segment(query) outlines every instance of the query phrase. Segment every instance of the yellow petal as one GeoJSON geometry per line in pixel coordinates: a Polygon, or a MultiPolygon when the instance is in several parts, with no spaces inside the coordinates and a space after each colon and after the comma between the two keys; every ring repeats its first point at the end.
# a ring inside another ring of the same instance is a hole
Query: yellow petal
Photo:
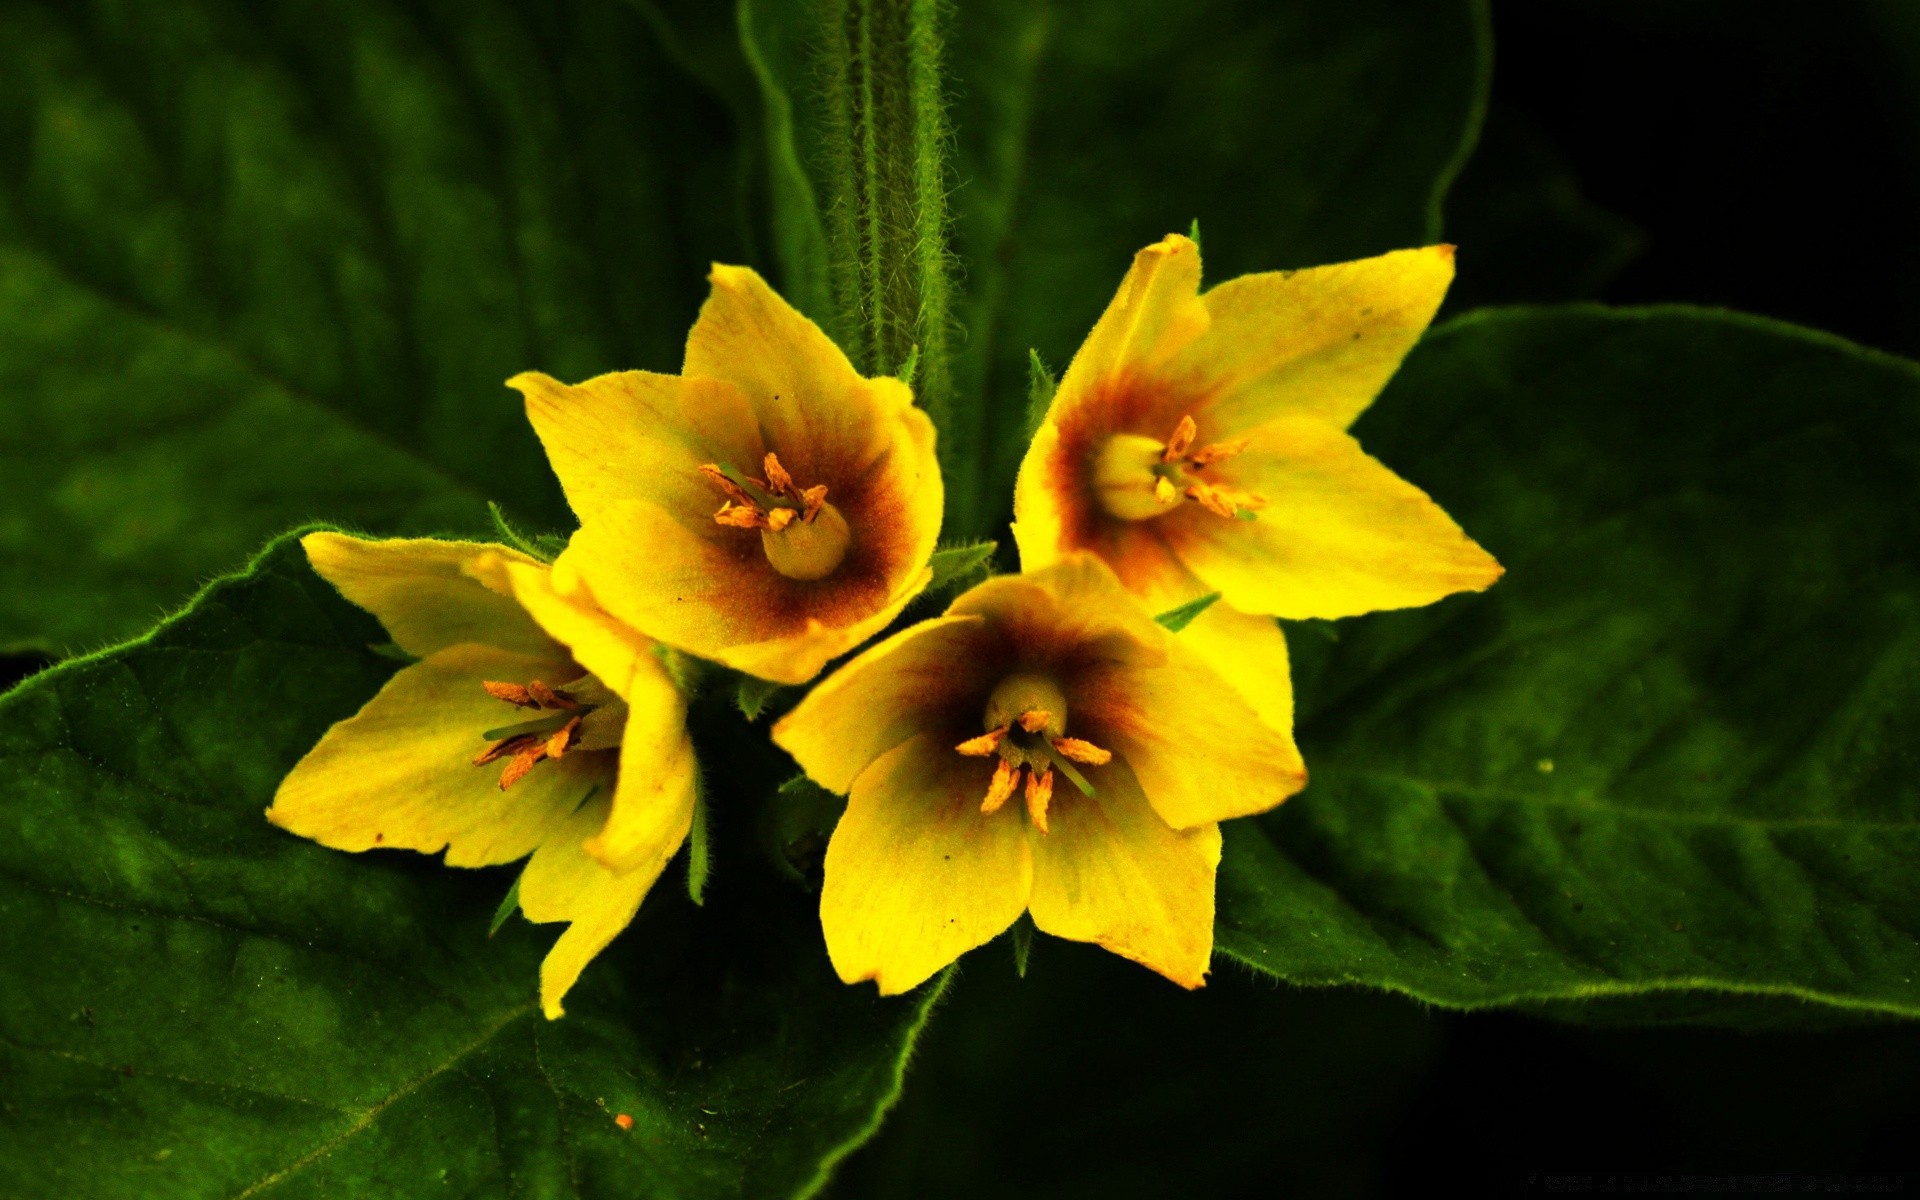
{"type": "MultiPolygon", "coordinates": [[[[1293,697],[1286,639],[1274,617],[1241,613],[1223,601],[1212,604],[1174,637],[1229,683],[1248,702],[1266,725],[1286,735],[1292,747],[1293,719],[1293,697]]],[[[1279,767],[1290,774],[1304,774],[1304,766],[1296,748],[1279,767]]]]}
{"type": "Polygon", "coordinates": [[[1186,347],[1169,369],[1169,376],[1203,378],[1217,397],[1209,406],[1210,437],[1217,437],[1282,416],[1314,417],[1344,430],[1372,402],[1432,320],[1454,276],[1453,247],[1437,245],[1352,262],[1300,270],[1243,275],[1212,289],[1201,298],[1212,321],[1205,334],[1186,347]]]}
{"type": "Polygon", "coordinates": [[[1057,418],[1075,406],[1097,398],[1103,385],[1116,378],[1152,376],[1207,330],[1209,315],[1199,296],[1201,269],[1199,246],[1184,236],[1173,234],[1137,253],[1117,292],[1074,357],[1057,391],[1048,417],[1057,418]]]}
{"type": "Polygon", "coordinates": [[[847,811],[833,833],[826,856],[821,915],[830,958],[841,978],[850,983],[873,978],[882,994],[897,994],[918,985],[961,955],[1005,931],[1026,907],[1033,872],[1021,808],[1011,805],[989,815],[978,811],[992,769],[982,760],[958,756],[938,738],[922,734],[886,753],[854,781],[847,811]]]}
{"type": "Polygon", "coordinates": [[[936,722],[941,713],[991,690],[993,665],[980,650],[984,622],[979,616],[947,616],[915,624],[857,656],[821,683],[772,728],[773,740],[795,758],[813,780],[835,793],[848,793],[856,776],[884,753],[936,722]]]}
{"type": "Polygon", "coordinates": [[[1212,947],[1215,872],[1222,852],[1218,825],[1209,824],[1181,831],[1172,830],[1156,813],[1123,763],[1088,769],[1098,795],[1089,798],[1072,789],[1055,792],[1048,834],[1032,834],[1033,880],[1030,908],[1036,927],[1055,936],[1093,943],[1148,967],[1189,989],[1204,985],[1212,947]]]}
{"type": "Polygon", "coordinates": [[[702,463],[758,464],[764,453],[753,409],[739,389],[718,380],[629,371],[602,375],[571,387],[537,372],[522,373],[508,382],[525,397],[527,412],[574,512],[584,522],[593,521],[610,506],[633,499],[712,512],[723,498],[698,473],[702,463]]]}
{"type": "Polygon", "coordinates": [[[378,617],[398,647],[421,659],[447,647],[469,642],[490,645],[518,653],[551,656],[555,647],[510,595],[490,588],[467,572],[467,567],[483,555],[537,567],[536,560],[507,548],[491,544],[425,539],[367,540],[329,531],[305,535],[300,541],[315,571],[335,586],[348,600],[378,617]]]}
{"type": "Polygon", "coordinates": [[[832,447],[857,463],[868,463],[886,448],[890,422],[911,409],[911,392],[896,379],[864,379],[836,344],[817,325],[793,308],[750,268],[714,264],[710,276],[711,292],[688,336],[683,374],[726,381],[742,391],[757,414],[768,446],[797,478],[811,483],[823,465],[814,460],[818,449],[832,447]]]}
{"type": "Polygon", "coordinates": [[[813,677],[831,659],[845,653],[885,626],[924,586],[930,575],[923,558],[902,578],[891,577],[898,560],[878,561],[857,546],[840,572],[816,584],[802,584],[779,575],[766,564],[756,533],[730,529],[700,517],[692,528],[655,504],[634,503],[618,506],[600,520],[582,527],[555,565],[556,572],[577,572],[598,602],[620,620],[672,646],[779,683],[801,683],[813,677]]]}
{"type": "Polygon", "coordinates": [[[631,705],[658,702],[662,680],[672,686],[656,654],[656,643],[609,614],[596,603],[589,588],[569,564],[552,567],[482,558],[473,568],[478,575],[498,579],[548,635],[571,652],[573,659],[631,705]]]}
{"type": "Polygon", "coordinates": [[[609,780],[614,764],[611,753],[578,751],[540,764],[507,792],[498,787],[501,763],[475,767],[470,760],[487,746],[484,730],[519,720],[512,708],[485,693],[482,680],[541,678],[558,685],[574,673],[563,660],[526,656],[474,645],[452,646],[398,672],[358,714],[333,726],[282,782],[266,815],[276,825],[335,849],[357,851],[380,847],[435,853],[445,848],[447,865],[467,867],[507,863],[531,852],[592,788],[609,780]]]}
{"type": "Polygon", "coordinates": [[[1366,454],[1352,437],[1318,420],[1291,417],[1250,430],[1251,449],[1213,470],[1230,485],[1266,495],[1268,502],[1253,521],[1189,522],[1190,537],[1177,548],[1187,565],[1236,609],[1293,619],[1346,617],[1372,611],[1426,605],[1455,592],[1483,590],[1499,578],[1503,569],[1429,497],[1366,454]]]}
{"type": "Polygon", "coordinates": [[[1158,814],[1170,825],[1184,829],[1266,811],[1305,787],[1305,771],[1290,733],[1266,722],[1236,687],[1211,669],[1195,650],[1163,630],[1169,649],[1160,663],[1111,663],[1086,672],[1073,695],[1077,713],[1072,731],[1108,749],[1127,763],[1158,814]]]}
{"type": "Polygon", "coordinates": [[[1167,651],[1166,632],[1140,602],[1126,591],[1110,567],[1092,554],[1076,553],[1042,570],[991,579],[966,592],[949,607],[949,616],[982,615],[1018,648],[1022,656],[1037,663],[1068,657],[1078,660],[1097,658],[1110,664],[1163,662],[1167,651]]]}
{"type": "Polygon", "coordinates": [[[644,897],[691,828],[691,804],[679,813],[678,831],[662,841],[659,853],[623,873],[612,871],[587,853],[582,844],[607,822],[610,804],[606,796],[600,794],[556,825],[529,863],[519,882],[520,910],[534,922],[568,921],[569,926],[546,956],[541,968],[541,1002],[546,1016],[552,1020],[563,1015],[562,1001],[587,964],[630,923],[644,897]]]}
{"type": "Polygon", "coordinates": [[[653,687],[654,697],[630,700],[629,715],[620,749],[620,766],[611,812],[604,828],[586,843],[586,852],[612,870],[635,870],[663,854],[669,857],[684,837],[697,794],[697,764],[693,745],[685,726],[685,704],[677,688],[662,674],[663,686],[653,687]]]}

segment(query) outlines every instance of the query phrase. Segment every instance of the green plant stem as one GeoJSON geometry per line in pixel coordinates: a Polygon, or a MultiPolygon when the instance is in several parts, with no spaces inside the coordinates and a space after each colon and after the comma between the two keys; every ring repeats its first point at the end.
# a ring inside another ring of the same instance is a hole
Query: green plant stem
{"type": "Polygon", "coordinates": [[[947,196],[951,137],[942,72],[944,0],[826,0],[821,43],[830,262],[839,336],[857,365],[869,375],[894,374],[913,359],[916,397],[940,430],[944,470],[951,442],[953,289],[947,196]]]}

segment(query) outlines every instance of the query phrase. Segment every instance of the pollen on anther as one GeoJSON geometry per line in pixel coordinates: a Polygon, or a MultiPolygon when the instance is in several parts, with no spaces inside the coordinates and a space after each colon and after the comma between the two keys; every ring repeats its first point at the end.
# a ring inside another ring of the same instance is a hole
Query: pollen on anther
{"type": "Polygon", "coordinates": [[[1008,726],[1002,726],[986,733],[958,744],[954,749],[959,753],[966,756],[985,757],[994,754],[1008,732],[1008,726]]]}
{"type": "Polygon", "coordinates": [[[1022,729],[1029,733],[1035,733],[1045,728],[1053,720],[1053,714],[1046,710],[1033,709],[1023,712],[1018,719],[1018,722],[1022,729]]]}
{"type": "Polygon", "coordinates": [[[1006,759],[1002,759],[996,768],[980,810],[984,814],[990,814],[999,810],[1013,794],[1018,784],[1021,769],[1006,759]]]}

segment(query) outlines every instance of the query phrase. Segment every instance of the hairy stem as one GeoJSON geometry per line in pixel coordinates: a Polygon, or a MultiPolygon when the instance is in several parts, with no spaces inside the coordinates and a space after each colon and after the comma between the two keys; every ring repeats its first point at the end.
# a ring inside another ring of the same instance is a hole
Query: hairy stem
{"type": "Polygon", "coordinates": [[[942,432],[943,461],[951,425],[953,292],[947,197],[950,142],[941,59],[945,0],[825,0],[822,42],[829,250],[839,334],[851,357],[867,374],[892,374],[912,361],[916,396],[942,432]]]}

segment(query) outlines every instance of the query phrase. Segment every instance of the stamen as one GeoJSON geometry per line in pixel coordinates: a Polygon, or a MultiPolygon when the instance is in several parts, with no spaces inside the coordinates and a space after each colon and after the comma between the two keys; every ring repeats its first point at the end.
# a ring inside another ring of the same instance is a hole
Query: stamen
{"type": "Polygon", "coordinates": [[[539,739],[527,734],[516,734],[499,740],[483,751],[472,760],[472,765],[485,765],[508,755],[517,753],[539,739]]]}
{"type": "Polygon", "coordinates": [[[810,524],[815,520],[824,504],[828,489],[826,485],[822,484],[804,490],[800,496],[804,506],[804,520],[810,524]]]}
{"type": "Polygon", "coordinates": [[[580,716],[574,716],[559,730],[552,734],[545,744],[544,748],[547,758],[558,759],[563,757],[577,739],[581,721],[580,716]]]}
{"type": "Polygon", "coordinates": [[[504,791],[523,778],[539,762],[549,755],[545,743],[537,742],[518,751],[503,770],[499,782],[500,789],[504,791]]]}
{"type": "Polygon", "coordinates": [[[1065,757],[1074,761],[1091,765],[1102,765],[1112,760],[1112,753],[1091,743],[1081,739],[1065,737],[1049,739],[1053,749],[1065,757]]]}
{"type": "Polygon", "coordinates": [[[1230,442],[1214,443],[1203,447],[1189,456],[1188,461],[1193,467],[1200,468],[1234,457],[1243,452],[1250,445],[1250,439],[1238,439],[1230,442]]]}
{"type": "Polygon", "coordinates": [[[767,517],[754,507],[738,505],[730,501],[725,503],[715,514],[714,521],[720,525],[743,529],[764,528],[767,524],[767,517]]]}
{"type": "Polygon", "coordinates": [[[785,529],[791,524],[798,514],[793,508],[779,507],[771,510],[766,516],[765,527],[771,531],[776,533],[785,529]]]}
{"type": "Polygon", "coordinates": [[[526,691],[532,699],[538,702],[541,707],[549,709],[574,710],[580,707],[573,697],[564,692],[550,688],[539,680],[532,680],[526,686],[526,691]]]}
{"type": "Polygon", "coordinates": [[[1030,769],[1027,778],[1025,796],[1029,815],[1036,828],[1044,835],[1049,832],[1047,815],[1053,788],[1053,773],[1051,769],[1036,771],[1030,769]]]}
{"type": "Polygon", "coordinates": [[[1053,719],[1053,715],[1050,711],[1042,709],[1029,709],[1021,714],[1018,719],[1018,723],[1022,729],[1029,733],[1036,733],[1045,728],[1053,719]]]}
{"type": "Polygon", "coordinates": [[[774,452],[768,452],[764,459],[764,468],[769,490],[777,495],[785,496],[793,491],[793,478],[785,469],[774,452]]]}
{"type": "Polygon", "coordinates": [[[518,707],[539,707],[537,700],[531,695],[529,689],[520,685],[508,682],[492,681],[483,681],[482,685],[489,695],[518,707]]]}
{"type": "Polygon", "coordinates": [[[1008,732],[1008,727],[1002,726],[975,738],[963,742],[955,747],[956,751],[964,756],[985,757],[995,754],[1008,732]]]}
{"type": "Polygon", "coordinates": [[[1173,463],[1183,458],[1197,436],[1197,426],[1191,415],[1183,415],[1175,429],[1168,439],[1162,455],[1162,462],[1173,463]]]}
{"type": "Polygon", "coordinates": [[[1166,476],[1157,476],[1153,485],[1153,491],[1156,501],[1163,505],[1172,505],[1179,499],[1179,491],[1166,476]]]}
{"type": "Polygon", "coordinates": [[[715,464],[704,464],[699,467],[700,473],[711,482],[721,489],[732,504],[752,509],[757,509],[757,503],[754,497],[729,477],[722,468],[715,464]]]}
{"type": "Polygon", "coordinates": [[[1003,758],[996,768],[980,810],[984,814],[990,814],[999,810],[1012,795],[1017,788],[1021,768],[1003,758]]]}

